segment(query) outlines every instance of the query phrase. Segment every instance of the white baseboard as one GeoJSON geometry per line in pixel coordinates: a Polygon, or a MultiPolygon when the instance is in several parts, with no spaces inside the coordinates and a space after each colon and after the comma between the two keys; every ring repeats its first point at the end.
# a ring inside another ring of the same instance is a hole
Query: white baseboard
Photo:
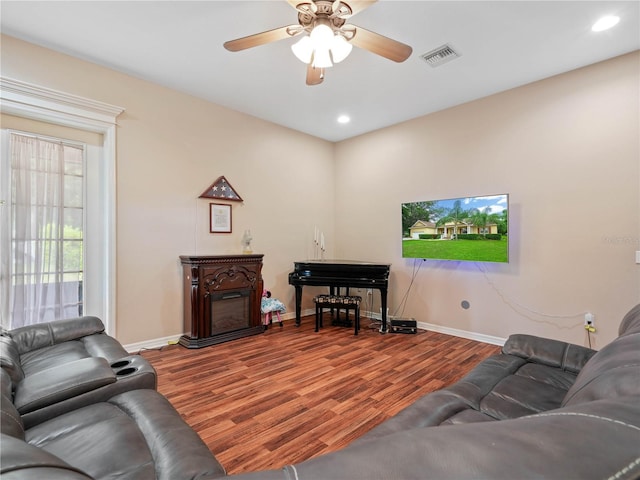
{"type": "Polygon", "coordinates": [[[421,329],[427,330],[468,339],[484,343],[503,346],[506,341],[506,338],[497,337],[453,328],[436,325],[423,322],[418,322],[417,327],[421,329]]]}
{"type": "MultiPolygon", "coordinates": [[[[123,347],[130,353],[136,353],[142,350],[149,349],[156,349],[177,343],[182,334],[177,334],[171,336],[163,337],[125,345],[123,347]]],[[[288,313],[281,314],[281,318],[284,320],[288,320],[295,319],[295,312],[290,312],[288,313]]],[[[301,316],[315,315],[315,310],[312,309],[309,309],[301,311],[301,316]]]]}
{"type": "MultiPolygon", "coordinates": [[[[445,334],[489,344],[503,346],[506,341],[506,338],[497,337],[448,327],[422,322],[417,322],[417,328],[424,330],[445,334]]],[[[363,312],[363,316],[378,320],[382,320],[380,313],[367,312],[363,312]]]]}
{"type": "Polygon", "coordinates": [[[170,336],[138,342],[130,344],[124,345],[122,346],[130,353],[136,353],[142,350],[149,349],[158,349],[158,348],[177,343],[181,335],[173,335],[175,336],[170,336]]]}
{"type": "MultiPolygon", "coordinates": [[[[498,337],[437,325],[424,322],[417,322],[417,328],[425,330],[468,339],[484,343],[502,346],[506,342],[505,338],[498,337]]],[[[124,348],[130,353],[135,353],[147,349],[155,349],[172,344],[177,343],[181,335],[175,335],[124,345],[124,348]]],[[[372,319],[381,320],[381,316],[379,313],[367,312],[362,312],[362,315],[372,319]]],[[[295,312],[281,314],[282,320],[290,320],[295,319],[295,312]]],[[[314,309],[308,309],[300,312],[302,317],[316,314],[314,309]]]]}

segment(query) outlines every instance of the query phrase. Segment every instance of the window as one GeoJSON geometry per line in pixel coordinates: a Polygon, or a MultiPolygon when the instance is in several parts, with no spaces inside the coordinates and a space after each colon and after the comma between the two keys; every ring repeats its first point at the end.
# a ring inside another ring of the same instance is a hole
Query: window
{"type": "Polygon", "coordinates": [[[84,146],[63,140],[11,132],[9,136],[9,177],[11,197],[9,218],[10,246],[9,252],[10,260],[9,272],[10,282],[9,310],[10,328],[77,316],[83,314],[84,228],[84,146]]]}

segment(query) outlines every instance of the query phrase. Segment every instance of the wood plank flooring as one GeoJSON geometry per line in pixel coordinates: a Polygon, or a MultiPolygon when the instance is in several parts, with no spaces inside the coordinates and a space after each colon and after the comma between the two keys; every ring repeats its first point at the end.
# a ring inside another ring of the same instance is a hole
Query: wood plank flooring
{"type": "Polygon", "coordinates": [[[451,336],[420,330],[418,334],[382,334],[368,326],[369,320],[363,319],[360,334],[356,337],[350,328],[331,326],[328,316],[324,321],[325,327],[315,334],[313,317],[305,317],[299,329],[290,320],[281,328],[275,324],[262,334],[200,349],[190,350],[178,345],[140,352],[158,371],[158,390],[167,397],[182,416],[197,432],[229,473],[236,473],[277,468],[341,448],[425,394],[455,382],[481,360],[499,351],[499,347],[451,336]]]}

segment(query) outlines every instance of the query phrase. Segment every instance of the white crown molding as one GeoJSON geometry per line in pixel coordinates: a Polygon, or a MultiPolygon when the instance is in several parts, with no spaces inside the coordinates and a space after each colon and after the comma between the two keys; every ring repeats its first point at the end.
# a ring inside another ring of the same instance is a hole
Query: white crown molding
{"type": "Polygon", "coordinates": [[[55,90],[6,77],[0,77],[0,107],[3,113],[14,114],[38,120],[49,121],[53,118],[59,123],[61,119],[69,126],[102,132],[110,126],[115,125],[117,116],[123,112],[125,108],[55,90]]]}

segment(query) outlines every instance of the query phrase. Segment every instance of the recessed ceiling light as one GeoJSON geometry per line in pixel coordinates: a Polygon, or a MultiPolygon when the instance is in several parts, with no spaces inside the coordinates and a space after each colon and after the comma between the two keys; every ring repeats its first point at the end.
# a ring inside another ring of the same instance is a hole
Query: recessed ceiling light
{"type": "Polygon", "coordinates": [[[337,119],[338,123],[345,124],[350,122],[350,117],[346,115],[340,115],[337,119]]]}
{"type": "Polygon", "coordinates": [[[601,18],[595,23],[594,23],[592,27],[592,31],[596,32],[600,32],[611,28],[617,24],[620,20],[619,16],[609,15],[610,16],[605,16],[601,18]]]}

